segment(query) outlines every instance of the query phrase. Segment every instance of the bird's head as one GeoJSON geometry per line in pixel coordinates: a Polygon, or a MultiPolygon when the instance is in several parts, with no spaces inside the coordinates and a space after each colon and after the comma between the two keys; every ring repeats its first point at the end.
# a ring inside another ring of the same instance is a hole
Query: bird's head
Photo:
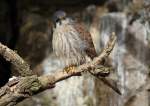
{"type": "Polygon", "coordinates": [[[58,11],[56,11],[53,16],[53,21],[56,23],[65,19],[66,17],[66,13],[64,11],[60,10],[58,11]]]}
{"type": "Polygon", "coordinates": [[[67,12],[65,12],[61,10],[57,11],[56,11],[53,16],[52,20],[53,20],[54,27],[55,27],[59,26],[63,24],[67,24],[73,22],[72,18],[68,17],[66,13],[67,12]]]}

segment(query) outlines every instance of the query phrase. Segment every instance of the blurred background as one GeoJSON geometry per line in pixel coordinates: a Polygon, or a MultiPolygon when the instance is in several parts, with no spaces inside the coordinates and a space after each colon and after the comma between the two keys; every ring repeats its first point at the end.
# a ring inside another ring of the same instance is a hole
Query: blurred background
{"type": "MultiPolygon", "coordinates": [[[[45,74],[52,73],[58,68],[59,64],[59,60],[54,57],[52,53],[52,25],[51,18],[53,13],[58,10],[62,10],[66,11],[69,15],[80,21],[84,23],[86,27],[90,32],[92,36],[93,40],[97,53],[100,53],[101,49],[104,47],[108,40],[111,33],[115,32],[117,36],[117,42],[114,49],[109,58],[108,63],[112,65],[115,70],[113,73],[115,76],[116,85],[121,91],[123,95],[119,95],[100,81],[93,77],[92,76],[74,77],[58,83],[54,89],[47,90],[37,95],[25,100],[16,106],[150,106],[150,90],[145,88],[148,84],[150,68],[150,0],[53,0],[6,0],[0,0],[0,42],[6,45],[10,48],[14,50],[30,64],[35,74],[40,75],[45,74]]],[[[13,67],[0,56],[0,86],[3,86],[8,80],[11,76],[18,75],[13,67]]]]}

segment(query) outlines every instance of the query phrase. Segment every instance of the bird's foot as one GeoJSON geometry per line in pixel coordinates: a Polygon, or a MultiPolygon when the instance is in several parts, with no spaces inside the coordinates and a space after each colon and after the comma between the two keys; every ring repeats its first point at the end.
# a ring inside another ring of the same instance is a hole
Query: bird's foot
{"type": "Polygon", "coordinates": [[[72,65],[73,66],[69,66],[64,68],[64,72],[70,73],[74,73],[76,68],[76,67],[72,65]]]}

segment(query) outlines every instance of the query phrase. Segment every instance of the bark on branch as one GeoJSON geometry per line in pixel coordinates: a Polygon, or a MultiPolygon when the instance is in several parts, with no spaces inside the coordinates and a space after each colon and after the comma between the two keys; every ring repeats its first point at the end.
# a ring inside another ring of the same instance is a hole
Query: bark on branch
{"type": "Polygon", "coordinates": [[[15,65],[14,66],[18,72],[21,76],[28,76],[33,75],[32,70],[31,70],[29,65],[14,51],[10,49],[6,46],[1,43],[0,44],[0,55],[2,55],[6,60],[11,62],[13,64],[11,65],[15,65]]]}
{"type": "MultiPolygon", "coordinates": [[[[55,71],[55,73],[47,75],[44,75],[39,77],[35,75],[32,75],[32,71],[27,63],[25,63],[21,57],[16,54],[18,53],[16,53],[5,46],[1,44],[0,45],[0,54],[4,56],[4,58],[12,63],[16,67],[17,67],[18,71],[21,75],[26,77],[18,77],[18,78],[8,82],[7,84],[0,89],[0,106],[13,106],[24,99],[36,94],[36,93],[41,92],[44,90],[49,89],[55,87],[55,83],[66,79],[70,77],[79,75],[83,72],[88,72],[90,71],[93,75],[97,75],[103,74],[104,71],[105,73],[105,67],[103,67],[97,71],[96,72],[95,67],[101,63],[104,58],[108,57],[112,50],[114,46],[116,41],[116,37],[114,33],[113,33],[109,41],[106,46],[100,54],[99,56],[94,58],[93,61],[86,63],[77,67],[74,67],[68,72],[63,69],[58,70],[60,71],[55,71]],[[32,76],[27,76],[27,75],[31,75],[32,76]]],[[[106,70],[108,69],[107,67],[106,70]]]]}

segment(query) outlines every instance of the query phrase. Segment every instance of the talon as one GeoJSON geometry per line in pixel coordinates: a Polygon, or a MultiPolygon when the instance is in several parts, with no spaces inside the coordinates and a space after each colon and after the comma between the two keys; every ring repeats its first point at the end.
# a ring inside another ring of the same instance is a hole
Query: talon
{"type": "Polygon", "coordinates": [[[68,73],[73,73],[75,70],[75,66],[68,66],[70,67],[66,67],[65,66],[64,71],[68,73]]]}

